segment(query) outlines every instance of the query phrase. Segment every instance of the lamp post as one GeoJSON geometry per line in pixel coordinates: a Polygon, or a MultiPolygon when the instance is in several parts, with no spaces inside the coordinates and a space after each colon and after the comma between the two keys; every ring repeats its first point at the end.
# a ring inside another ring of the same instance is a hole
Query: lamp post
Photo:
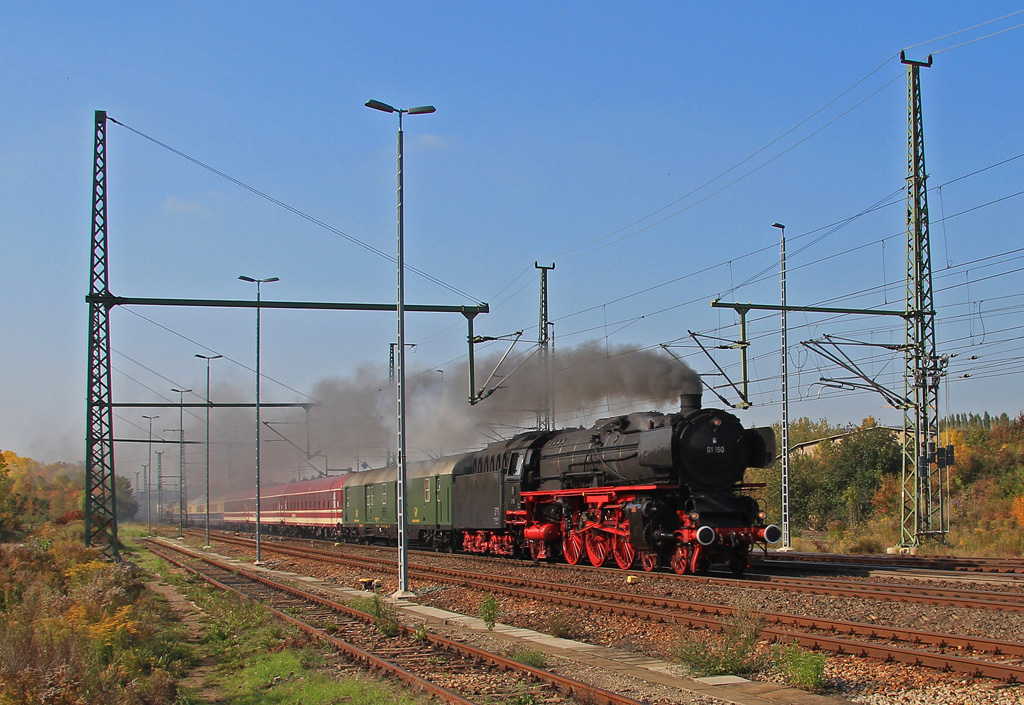
{"type": "Polygon", "coordinates": [[[210,484],[209,480],[210,462],[210,449],[209,445],[210,437],[210,361],[222,358],[221,354],[210,356],[195,353],[195,357],[206,361],[206,426],[205,449],[206,454],[205,463],[205,533],[206,537],[204,549],[210,549],[210,512],[209,508],[210,500],[210,484]]]}
{"type": "Polygon", "coordinates": [[[152,423],[154,419],[158,419],[159,415],[149,416],[141,416],[149,421],[148,450],[148,456],[149,458],[145,476],[148,531],[148,535],[152,536],[152,521],[151,484],[152,450],[152,423]]]}
{"type": "Polygon", "coordinates": [[[261,284],[279,281],[278,277],[260,279],[239,275],[240,280],[256,284],[257,288],[256,346],[256,462],[256,517],[256,531],[255,535],[256,543],[256,564],[261,564],[261,539],[260,522],[261,518],[260,452],[260,438],[261,420],[260,397],[261,380],[260,369],[260,318],[261,284]]]}
{"type": "Polygon", "coordinates": [[[183,540],[183,529],[185,501],[184,494],[185,482],[184,439],[183,416],[183,397],[184,393],[189,393],[193,391],[192,389],[184,389],[172,388],[172,392],[179,393],[179,488],[179,532],[178,539],[183,540]]]}
{"type": "Polygon", "coordinates": [[[365,105],[370,108],[388,113],[398,113],[399,123],[397,138],[397,341],[397,464],[398,544],[399,550],[398,589],[394,597],[411,597],[408,587],[407,542],[405,523],[406,505],[405,491],[406,477],[405,411],[405,335],[404,315],[405,311],[404,292],[404,204],[403,200],[404,180],[403,115],[427,114],[435,112],[434,106],[421,106],[408,109],[402,109],[371,99],[365,105]]]}
{"type": "Polygon", "coordinates": [[[162,521],[161,513],[162,511],[162,456],[165,451],[156,451],[157,461],[157,500],[156,505],[158,516],[158,522],[162,521]]]}
{"type": "Polygon", "coordinates": [[[782,358],[781,363],[782,385],[782,449],[781,454],[782,472],[782,551],[791,549],[790,536],[790,480],[789,439],[788,350],[786,264],[785,225],[773,222],[772,227],[778,228],[781,232],[780,262],[781,278],[781,332],[782,358]]]}

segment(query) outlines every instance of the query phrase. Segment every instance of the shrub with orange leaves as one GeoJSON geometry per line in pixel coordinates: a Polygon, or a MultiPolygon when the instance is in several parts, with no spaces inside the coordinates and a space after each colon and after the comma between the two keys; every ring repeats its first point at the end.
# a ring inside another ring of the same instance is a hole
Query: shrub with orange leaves
{"type": "Polygon", "coordinates": [[[1014,499],[1011,510],[1012,515],[1019,527],[1024,527],[1024,496],[1019,496],[1014,499]]]}

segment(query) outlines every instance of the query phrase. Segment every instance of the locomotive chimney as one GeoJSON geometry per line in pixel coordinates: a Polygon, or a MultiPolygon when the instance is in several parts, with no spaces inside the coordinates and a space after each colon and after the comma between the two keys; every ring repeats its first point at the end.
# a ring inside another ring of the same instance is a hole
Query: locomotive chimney
{"type": "Polygon", "coordinates": [[[701,408],[702,393],[699,389],[696,393],[684,393],[680,395],[680,413],[684,414],[688,414],[698,410],[701,408]]]}

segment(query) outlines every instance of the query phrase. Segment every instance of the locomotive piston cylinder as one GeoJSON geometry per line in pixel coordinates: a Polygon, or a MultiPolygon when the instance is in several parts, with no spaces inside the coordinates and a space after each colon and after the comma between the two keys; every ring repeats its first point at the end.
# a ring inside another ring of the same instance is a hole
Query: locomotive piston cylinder
{"type": "Polygon", "coordinates": [[[524,531],[524,537],[530,540],[550,542],[559,539],[562,534],[560,526],[554,523],[545,523],[543,524],[537,524],[527,527],[524,531]]]}

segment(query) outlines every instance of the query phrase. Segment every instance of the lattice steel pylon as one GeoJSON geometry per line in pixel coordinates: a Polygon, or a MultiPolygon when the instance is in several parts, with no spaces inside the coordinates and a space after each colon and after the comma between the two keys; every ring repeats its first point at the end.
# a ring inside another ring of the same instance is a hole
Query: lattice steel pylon
{"type": "Polygon", "coordinates": [[[935,313],[932,284],[923,125],[921,102],[920,68],[932,66],[931,56],[924,62],[908,60],[901,52],[901,61],[908,66],[908,103],[907,248],[906,313],[905,398],[913,402],[904,407],[901,538],[900,546],[917,547],[926,536],[943,536],[946,525],[942,469],[934,462],[938,438],[938,389],[945,363],[936,355],[935,313]]]}
{"type": "Polygon", "coordinates": [[[537,428],[541,431],[548,431],[553,430],[553,403],[550,373],[550,340],[548,328],[548,297],[547,272],[555,268],[555,263],[549,266],[543,266],[536,262],[534,267],[541,271],[540,286],[540,298],[538,340],[540,362],[543,376],[540,408],[537,414],[537,428]]]}
{"type": "Polygon", "coordinates": [[[85,500],[85,545],[98,545],[108,557],[119,561],[116,506],[109,324],[110,305],[95,298],[109,296],[108,283],[106,141],[107,116],[105,111],[96,111],[92,204],[92,231],[90,257],[89,326],[85,500]]]}

